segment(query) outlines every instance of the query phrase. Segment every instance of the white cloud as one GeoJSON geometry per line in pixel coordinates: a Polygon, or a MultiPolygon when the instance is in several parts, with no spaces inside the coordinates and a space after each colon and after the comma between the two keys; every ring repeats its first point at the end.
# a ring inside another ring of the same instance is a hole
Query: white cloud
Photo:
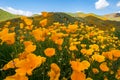
{"type": "Polygon", "coordinates": [[[81,11],[75,11],[79,13],[79,12],[83,12],[81,11]]]}
{"type": "Polygon", "coordinates": [[[120,11],[116,12],[119,13],[120,13],[120,11]]]}
{"type": "Polygon", "coordinates": [[[119,7],[120,7],[120,1],[119,1],[116,6],[119,7]]]}
{"type": "Polygon", "coordinates": [[[20,15],[28,16],[32,16],[34,14],[32,12],[28,11],[18,10],[11,7],[4,7],[6,8],[0,7],[0,9],[2,9],[13,14],[20,15]]]}
{"type": "Polygon", "coordinates": [[[95,4],[95,8],[98,9],[102,9],[110,5],[109,4],[106,0],[98,0],[95,4]]]}

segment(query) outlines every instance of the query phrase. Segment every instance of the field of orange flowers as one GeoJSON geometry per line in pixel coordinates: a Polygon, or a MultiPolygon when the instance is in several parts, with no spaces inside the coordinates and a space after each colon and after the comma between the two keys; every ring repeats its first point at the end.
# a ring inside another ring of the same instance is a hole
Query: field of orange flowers
{"type": "Polygon", "coordinates": [[[52,23],[54,24],[50,26],[46,26],[47,24],[47,18],[46,20],[47,13],[44,12],[42,15],[45,19],[41,20],[39,24],[42,27],[37,27],[37,25],[33,25],[33,20],[26,17],[21,17],[22,22],[17,26],[14,26],[10,27],[11,22],[7,22],[4,26],[0,28],[0,80],[53,80],[120,80],[120,40],[114,34],[115,28],[112,28],[112,29],[108,31],[104,31],[97,28],[93,26],[88,26],[82,23],[80,24],[74,23],[76,24],[70,24],[67,26],[58,22],[52,23]]]}

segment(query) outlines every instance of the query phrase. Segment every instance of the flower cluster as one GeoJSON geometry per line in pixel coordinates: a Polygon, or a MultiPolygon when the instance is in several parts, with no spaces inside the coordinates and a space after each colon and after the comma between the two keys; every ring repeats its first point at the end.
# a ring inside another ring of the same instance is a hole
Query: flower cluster
{"type": "Polygon", "coordinates": [[[9,26],[13,23],[9,22],[6,22],[4,26],[0,28],[0,69],[2,74],[0,77],[0,79],[11,80],[43,80],[41,79],[48,80],[100,80],[119,80],[120,78],[120,40],[114,35],[115,28],[113,28],[109,30],[101,30],[98,28],[94,26],[89,26],[78,22],[78,24],[74,23],[75,24],[68,24],[67,26],[58,22],[53,23],[53,25],[46,25],[49,21],[47,17],[50,16],[48,12],[42,12],[42,19],[38,22],[39,24],[37,25],[33,23],[35,22],[31,19],[26,17],[21,17],[19,25],[15,27],[13,26],[9,26]],[[8,74],[4,74],[8,71],[9,72],[8,74]],[[10,69],[15,69],[13,73],[13,70],[10,69]]]}

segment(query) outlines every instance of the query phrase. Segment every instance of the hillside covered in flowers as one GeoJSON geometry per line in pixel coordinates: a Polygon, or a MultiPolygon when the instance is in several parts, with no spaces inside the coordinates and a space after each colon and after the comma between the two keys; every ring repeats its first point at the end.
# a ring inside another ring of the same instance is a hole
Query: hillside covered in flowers
{"type": "Polygon", "coordinates": [[[53,80],[120,80],[120,42],[119,38],[115,35],[115,27],[113,27],[108,30],[102,30],[95,26],[96,25],[89,26],[81,22],[77,21],[76,21],[72,23],[65,24],[57,22],[52,23],[52,25],[47,25],[48,21],[47,17],[49,13],[43,11],[42,15],[43,19],[39,21],[38,25],[32,24],[34,23],[34,19],[28,18],[24,16],[23,16],[19,19],[23,22],[18,22],[16,26],[13,25],[11,26],[12,23],[10,21],[6,22],[3,26],[0,27],[0,80],[53,80]]]}

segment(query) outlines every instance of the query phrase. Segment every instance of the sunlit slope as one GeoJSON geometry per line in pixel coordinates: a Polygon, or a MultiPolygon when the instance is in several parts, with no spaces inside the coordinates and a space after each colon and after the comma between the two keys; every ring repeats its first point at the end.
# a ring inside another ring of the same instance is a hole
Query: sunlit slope
{"type": "Polygon", "coordinates": [[[105,17],[111,20],[118,21],[120,21],[120,13],[111,13],[113,14],[108,14],[104,15],[105,17]]]}
{"type": "Polygon", "coordinates": [[[92,13],[87,13],[87,14],[82,12],[78,12],[76,13],[67,13],[67,14],[72,16],[75,17],[80,17],[84,18],[88,16],[92,16],[103,20],[110,20],[108,19],[104,16],[99,15],[92,13]]]}
{"type": "MultiPolygon", "coordinates": [[[[34,20],[33,23],[33,25],[38,25],[36,26],[40,27],[39,22],[42,20],[47,19],[47,25],[45,26],[49,26],[56,22],[62,23],[66,25],[69,25],[67,24],[78,22],[79,23],[83,23],[90,26],[95,26],[99,28],[104,30],[109,29],[111,29],[113,27],[117,28],[119,31],[120,27],[120,22],[118,21],[104,20],[92,15],[89,15],[83,18],[84,17],[74,17],[62,12],[49,12],[47,16],[45,17],[44,17],[40,15],[35,16],[33,17],[29,17],[34,20]]],[[[23,22],[20,18],[16,18],[14,19],[8,20],[0,23],[0,26],[4,26],[2,25],[6,24],[6,22],[10,21],[11,23],[10,27],[11,26],[18,26],[19,23],[23,22]]]]}
{"type": "MultiPolygon", "coordinates": [[[[51,12],[50,12],[47,17],[44,17],[40,15],[32,17],[28,17],[34,20],[33,23],[33,25],[38,25],[38,28],[40,26],[39,23],[41,20],[46,19],[47,19],[47,25],[45,26],[50,26],[51,25],[55,22],[63,23],[67,25],[67,24],[77,22],[75,21],[83,22],[85,21],[81,18],[78,19],[64,13],[58,12],[55,13],[51,12]]],[[[3,26],[6,22],[10,21],[11,23],[10,27],[11,26],[18,26],[19,23],[23,22],[20,18],[16,18],[14,19],[8,20],[0,23],[1,25],[0,26],[3,26]]]]}
{"type": "Polygon", "coordinates": [[[1,9],[0,10],[0,21],[3,21],[15,18],[20,17],[20,16],[12,14],[1,9]]]}

